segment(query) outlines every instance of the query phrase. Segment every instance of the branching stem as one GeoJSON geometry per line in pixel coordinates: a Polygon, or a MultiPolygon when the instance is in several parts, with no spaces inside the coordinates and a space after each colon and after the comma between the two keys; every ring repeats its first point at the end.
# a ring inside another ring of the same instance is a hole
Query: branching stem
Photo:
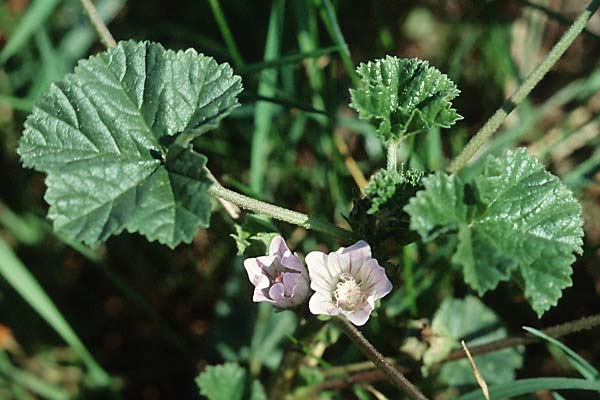
{"type": "Polygon", "coordinates": [[[108,48],[116,46],[116,42],[114,38],[108,29],[91,0],[80,0],[81,3],[87,15],[98,34],[101,41],[107,49],[108,48]]]}
{"type": "Polygon", "coordinates": [[[543,60],[518,88],[488,120],[485,124],[469,142],[461,152],[452,162],[448,168],[448,173],[458,173],[470,160],[475,154],[501,126],[505,119],[527,96],[544,77],[547,73],[556,63],[566,51],[586,26],[591,17],[596,11],[600,5],[600,0],[592,0],[588,6],[572,24],[543,60]]]}
{"type": "Polygon", "coordinates": [[[342,328],[344,332],[369,360],[371,360],[385,375],[392,383],[407,394],[412,400],[427,400],[427,398],[396,368],[362,335],[362,333],[347,320],[341,317],[336,317],[335,322],[342,328]]]}

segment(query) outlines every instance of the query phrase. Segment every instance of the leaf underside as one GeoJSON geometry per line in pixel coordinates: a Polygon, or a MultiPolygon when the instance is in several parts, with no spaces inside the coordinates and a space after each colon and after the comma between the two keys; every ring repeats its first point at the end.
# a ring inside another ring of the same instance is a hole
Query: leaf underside
{"type": "Polygon", "coordinates": [[[437,173],[423,179],[425,189],[416,195],[405,209],[411,217],[411,228],[419,233],[424,240],[431,240],[443,233],[458,234],[458,246],[452,260],[463,267],[464,280],[480,294],[495,288],[500,281],[507,280],[518,270],[525,283],[525,296],[539,316],[557,303],[563,289],[571,285],[572,264],[575,260],[574,253],[581,253],[583,231],[582,226],[581,207],[571,192],[523,148],[513,152],[507,152],[501,157],[490,157],[485,163],[483,172],[473,183],[472,187],[476,194],[475,204],[467,203],[464,193],[470,187],[455,176],[437,173]]]}
{"type": "Polygon", "coordinates": [[[52,86],[38,102],[27,120],[18,150],[24,165],[47,173],[45,199],[50,205],[48,216],[53,220],[55,231],[69,239],[93,246],[122,231],[137,232],[172,247],[182,242],[191,242],[198,228],[209,226],[210,202],[206,191],[210,184],[205,172],[206,157],[184,146],[172,144],[180,134],[190,140],[213,128],[238,105],[237,95],[242,89],[240,77],[233,75],[230,67],[192,50],[173,52],[156,43],[125,41],[107,51],[80,62],[74,72],[52,86]]]}
{"type": "Polygon", "coordinates": [[[402,59],[388,55],[385,59],[381,59],[358,66],[357,72],[361,79],[361,87],[350,90],[352,99],[351,106],[359,112],[359,118],[367,120],[377,128],[377,133],[383,141],[398,140],[409,134],[435,127],[449,127],[462,118],[452,107],[451,102],[460,92],[449,78],[434,67],[430,67],[427,61],[416,59],[402,59]]]}

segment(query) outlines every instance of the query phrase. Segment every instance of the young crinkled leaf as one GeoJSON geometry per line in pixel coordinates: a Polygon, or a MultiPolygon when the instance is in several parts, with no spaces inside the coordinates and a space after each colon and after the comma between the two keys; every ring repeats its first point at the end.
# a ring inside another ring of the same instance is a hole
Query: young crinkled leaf
{"type": "Polygon", "coordinates": [[[184,143],[213,128],[238,105],[237,95],[242,89],[240,78],[234,75],[230,67],[192,50],[173,52],[156,43],[128,41],[79,63],[74,72],[52,86],[38,102],[25,124],[25,130],[18,149],[24,165],[48,173],[46,200],[50,204],[49,215],[57,232],[74,241],[82,241],[93,246],[126,229],[173,247],[182,242],[190,242],[198,228],[209,226],[210,204],[207,193],[210,182],[204,170],[206,157],[182,145],[174,144],[176,138],[181,137],[184,143]]]}
{"type": "Polygon", "coordinates": [[[359,118],[370,121],[377,129],[377,133],[384,142],[400,139],[409,134],[414,133],[434,127],[449,127],[462,118],[452,107],[451,102],[460,92],[452,81],[434,67],[430,67],[427,61],[416,59],[402,59],[388,55],[385,59],[381,59],[358,65],[357,72],[361,79],[361,87],[350,90],[352,99],[351,106],[359,112],[359,118]]]}
{"type": "Polygon", "coordinates": [[[411,229],[416,230],[424,240],[431,240],[441,233],[449,232],[458,235],[458,246],[452,260],[463,267],[464,280],[480,294],[495,288],[500,281],[508,280],[514,271],[518,270],[525,282],[525,296],[539,316],[557,303],[563,289],[571,285],[572,264],[575,259],[573,253],[581,253],[583,231],[582,226],[581,207],[571,192],[523,148],[513,152],[508,152],[502,157],[490,157],[485,163],[483,173],[474,181],[475,198],[470,202],[465,199],[465,192],[472,189],[455,176],[438,173],[423,179],[425,190],[418,192],[405,208],[411,218],[411,229]]]}

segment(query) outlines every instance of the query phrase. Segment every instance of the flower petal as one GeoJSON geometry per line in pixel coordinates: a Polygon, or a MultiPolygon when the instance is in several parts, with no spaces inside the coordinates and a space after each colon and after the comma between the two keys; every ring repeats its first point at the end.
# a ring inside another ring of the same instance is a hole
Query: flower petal
{"type": "Polygon", "coordinates": [[[279,283],[275,283],[270,287],[269,292],[269,296],[275,303],[277,305],[283,306],[286,299],[285,298],[285,288],[283,284],[278,282],[279,283]]]}
{"type": "Polygon", "coordinates": [[[248,275],[250,282],[259,289],[263,289],[268,287],[270,283],[268,278],[266,275],[261,263],[258,260],[258,258],[252,258],[244,260],[244,267],[248,275]]]}
{"type": "Polygon", "coordinates": [[[361,326],[365,324],[368,320],[373,309],[372,305],[367,303],[365,306],[353,312],[349,313],[343,313],[346,318],[352,323],[357,326],[361,326]]]}
{"type": "Polygon", "coordinates": [[[349,247],[338,250],[337,253],[339,253],[341,258],[344,259],[344,263],[348,265],[348,273],[358,277],[364,264],[368,261],[372,259],[371,249],[367,242],[361,240],[349,247]]]}
{"type": "Polygon", "coordinates": [[[284,239],[280,236],[275,236],[272,240],[269,247],[269,255],[271,256],[276,255],[283,256],[289,249],[284,239]]]}
{"type": "Polygon", "coordinates": [[[331,315],[339,315],[339,310],[331,300],[331,298],[316,291],[311,297],[309,301],[309,308],[310,312],[316,315],[318,314],[331,315]]]}
{"type": "Polygon", "coordinates": [[[369,297],[372,295],[375,301],[387,295],[392,289],[392,285],[386,275],[384,268],[379,265],[376,259],[371,259],[364,264],[360,272],[360,276],[356,276],[361,282],[362,290],[369,293],[369,297]]]}
{"type": "Polygon", "coordinates": [[[253,296],[253,302],[263,302],[274,303],[274,301],[269,298],[264,294],[265,290],[257,287],[254,291],[253,296]]]}
{"type": "Polygon", "coordinates": [[[304,258],[307,265],[310,278],[310,286],[313,290],[325,293],[332,293],[337,283],[337,276],[334,277],[328,267],[328,255],[324,253],[316,251],[313,251],[304,258]]]}
{"type": "Polygon", "coordinates": [[[289,250],[281,257],[280,261],[281,265],[289,269],[301,272],[305,269],[297,253],[293,253],[289,250]]]}

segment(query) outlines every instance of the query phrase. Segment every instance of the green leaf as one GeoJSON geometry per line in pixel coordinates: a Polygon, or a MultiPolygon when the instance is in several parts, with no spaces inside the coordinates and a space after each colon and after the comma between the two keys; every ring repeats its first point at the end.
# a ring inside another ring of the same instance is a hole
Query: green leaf
{"type": "Polygon", "coordinates": [[[573,253],[581,253],[583,231],[580,205],[569,190],[524,149],[508,152],[501,157],[489,157],[485,162],[483,172],[473,183],[464,183],[457,177],[438,173],[423,179],[425,189],[416,195],[405,209],[411,218],[411,229],[416,230],[426,242],[443,233],[457,234],[459,242],[452,261],[462,266],[465,281],[480,294],[495,288],[500,281],[508,280],[516,269],[524,279],[526,297],[539,316],[558,302],[563,289],[571,285],[571,265],[575,259],[573,253]]]}
{"type": "Polygon", "coordinates": [[[409,134],[414,133],[434,127],[449,127],[462,118],[452,107],[451,102],[460,92],[452,81],[434,67],[430,67],[427,61],[416,59],[401,59],[396,57],[388,56],[384,59],[380,59],[358,65],[357,72],[361,79],[362,86],[350,91],[352,99],[351,106],[358,111],[360,119],[364,119],[376,126],[378,135],[383,141],[398,140],[409,134]]]}
{"type": "Polygon", "coordinates": [[[173,52],[156,43],[128,41],[79,63],[74,72],[52,87],[37,104],[25,124],[25,130],[18,150],[24,165],[48,173],[46,200],[50,205],[49,216],[54,222],[55,231],[69,239],[94,246],[125,229],[174,247],[181,242],[190,242],[198,229],[209,225],[210,205],[206,192],[210,182],[204,171],[206,157],[176,143],[184,143],[217,126],[220,120],[238,106],[237,95],[242,89],[239,77],[233,75],[230,67],[192,50],[173,52]]]}
{"type": "MultiPolygon", "coordinates": [[[[460,340],[465,340],[468,347],[485,343],[507,337],[507,332],[501,325],[500,321],[496,315],[475,297],[468,296],[464,299],[446,299],[435,314],[432,323],[432,332],[442,345],[443,350],[432,346],[426,353],[423,359],[427,360],[430,352],[447,355],[453,348],[461,348],[460,340]]],[[[522,357],[518,349],[510,348],[499,351],[474,357],[474,362],[486,382],[491,384],[508,382],[514,379],[514,371],[522,365],[522,357]]],[[[440,371],[440,379],[448,385],[453,386],[476,384],[471,367],[467,358],[443,364],[440,371]]],[[[440,360],[436,356],[435,361],[440,360]]]]}
{"type": "Polygon", "coordinates": [[[200,390],[200,394],[211,400],[240,400],[244,399],[257,400],[262,400],[267,399],[263,388],[259,381],[254,380],[250,383],[247,382],[247,374],[245,370],[237,364],[233,363],[228,363],[220,365],[214,366],[209,366],[197,377],[196,382],[200,390]]]}

